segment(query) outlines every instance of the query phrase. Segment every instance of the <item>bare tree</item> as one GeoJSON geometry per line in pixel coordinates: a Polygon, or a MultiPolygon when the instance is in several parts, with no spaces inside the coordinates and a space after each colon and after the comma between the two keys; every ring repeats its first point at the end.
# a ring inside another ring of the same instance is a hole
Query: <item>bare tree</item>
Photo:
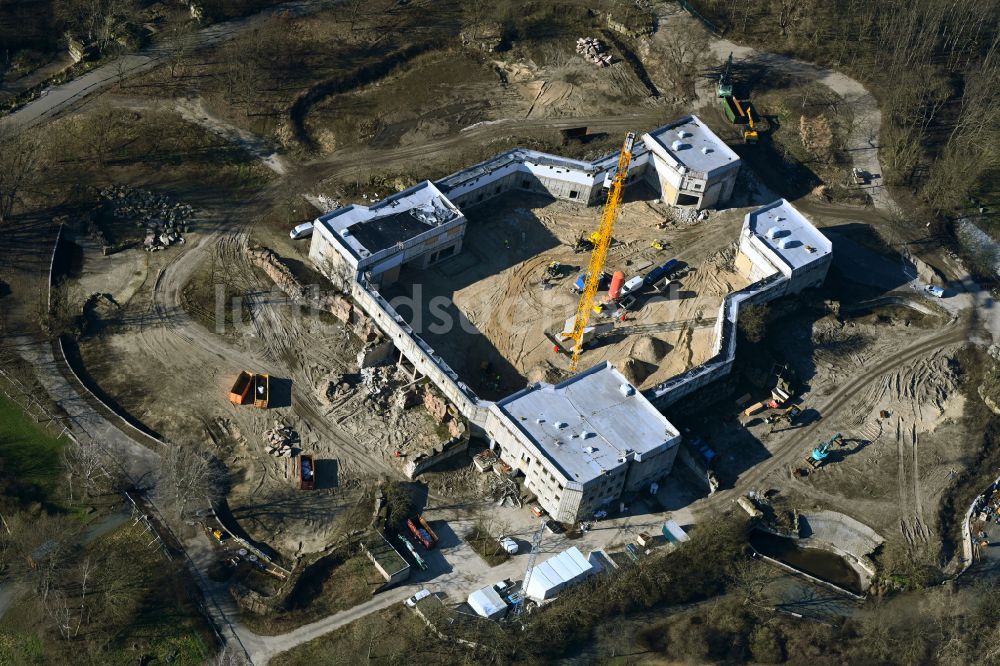
{"type": "Polygon", "coordinates": [[[119,478],[116,474],[116,469],[108,459],[105,453],[95,446],[82,446],[76,443],[72,443],[63,450],[63,462],[66,470],[69,499],[72,502],[76,500],[77,483],[83,492],[83,498],[89,498],[96,492],[102,492],[114,487],[119,478]]]}
{"type": "Polygon", "coordinates": [[[673,84],[677,92],[688,98],[695,97],[695,85],[701,63],[703,63],[707,47],[707,37],[705,32],[701,30],[685,30],[672,39],[664,41],[664,59],[673,84]]]}
{"type": "Polygon", "coordinates": [[[12,129],[0,129],[0,224],[9,222],[15,210],[35,181],[36,177],[43,166],[43,151],[41,142],[34,133],[12,129]]]}
{"type": "Polygon", "coordinates": [[[137,8],[134,0],[57,0],[54,7],[56,18],[69,33],[84,39],[88,44],[93,44],[103,53],[118,38],[123,35],[125,26],[136,19],[137,8]]]}
{"type": "Polygon", "coordinates": [[[174,519],[182,520],[186,518],[192,505],[202,507],[215,497],[222,483],[224,474],[215,460],[208,456],[187,446],[174,445],[168,449],[162,457],[157,483],[157,493],[165,509],[174,519]]]}
{"type": "Polygon", "coordinates": [[[730,579],[733,590],[742,600],[743,604],[750,607],[754,611],[769,611],[770,605],[766,591],[767,587],[772,583],[775,577],[771,569],[758,560],[744,559],[734,562],[730,572],[730,579]]]}

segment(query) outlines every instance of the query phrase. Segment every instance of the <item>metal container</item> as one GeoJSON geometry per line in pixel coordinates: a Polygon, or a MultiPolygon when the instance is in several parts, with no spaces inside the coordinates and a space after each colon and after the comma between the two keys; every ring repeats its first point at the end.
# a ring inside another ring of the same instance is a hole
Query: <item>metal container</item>
{"type": "Polygon", "coordinates": [[[625,281],[625,274],[621,271],[615,271],[612,277],[609,290],[609,297],[614,300],[620,297],[622,288],[625,281]]]}

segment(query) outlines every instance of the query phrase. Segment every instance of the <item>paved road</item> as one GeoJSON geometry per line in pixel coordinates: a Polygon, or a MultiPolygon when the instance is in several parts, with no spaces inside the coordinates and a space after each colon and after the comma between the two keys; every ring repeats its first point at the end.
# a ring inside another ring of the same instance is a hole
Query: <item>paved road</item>
{"type": "Polygon", "coordinates": [[[248,28],[259,24],[271,16],[280,13],[296,16],[306,15],[337,5],[339,0],[297,0],[269,8],[255,15],[214,24],[200,30],[144,48],[138,52],[114,58],[85,74],[63,84],[51,87],[45,95],[27,104],[11,114],[0,118],[0,126],[29,127],[37,125],[77,107],[89,96],[114,84],[122,73],[126,76],[132,76],[169,61],[181,49],[190,50],[220,45],[248,28]]]}

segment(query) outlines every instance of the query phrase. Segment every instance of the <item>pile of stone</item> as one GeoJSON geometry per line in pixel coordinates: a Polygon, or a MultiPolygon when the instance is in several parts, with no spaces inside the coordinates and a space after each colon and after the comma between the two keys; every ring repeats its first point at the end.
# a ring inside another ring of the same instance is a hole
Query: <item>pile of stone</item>
{"type": "Polygon", "coordinates": [[[146,234],[143,245],[146,250],[151,252],[163,249],[171,245],[184,242],[183,234],[189,231],[194,210],[190,205],[173,202],[169,197],[126,185],[112,185],[99,191],[103,212],[119,220],[131,221],[139,228],[145,228],[146,234]]]}
{"type": "Polygon", "coordinates": [[[386,366],[378,366],[361,369],[360,373],[362,385],[370,396],[375,396],[383,393],[391,389],[392,380],[395,374],[395,366],[390,365],[386,366]]]}
{"type": "Polygon", "coordinates": [[[607,67],[615,62],[613,56],[607,52],[607,48],[603,42],[593,37],[582,37],[577,40],[576,51],[586,59],[599,67],[607,67]]]}
{"type": "Polygon", "coordinates": [[[336,402],[350,395],[353,390],[353,383],[349,381],[346,375],[335,374],[328,380],[324,395],[327,402],[332,403],[336,402]]]}
{"type": "Polygon", "coordinates": [[[274,428],[264,433],[265,449],[268,455],[275,457],[292,457],[292,446],[300,441],[299,434],[289,426],[276,421],[274,428]]]}

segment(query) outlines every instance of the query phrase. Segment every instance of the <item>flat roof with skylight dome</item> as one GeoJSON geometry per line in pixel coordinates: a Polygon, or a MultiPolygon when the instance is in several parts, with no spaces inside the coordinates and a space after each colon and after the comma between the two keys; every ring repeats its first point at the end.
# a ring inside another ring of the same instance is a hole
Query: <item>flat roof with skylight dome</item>
{"type": "Polygon", "coordinates": [[[646,146],[675,166],[683,166],[693,171],[703,173],[710,176],[717,172],[739,164],[740,158],[736,153],[695,115],[689,115],[675,122],[656,129],[644,135],[646,146]]]}
{"type": "Polygon", "coordinates": [[[677,430],[613,365],[605,362],[555,385],[541,383],[532,385],[496,403],[496,408],[513,424],[552,462],[560,469],[568,480],[583,484],[627,463],[629,455],[641,462],[642,456],[677,444],[680,438],[677,430]]]}
{"type": "Polygon", "coordinates": [[[748,228],[760,242],[795,271],[804,266],[812,263],[832,252],[832,243],[796,209],[786,199],[780,199],[748,213],[748,228]]]}

